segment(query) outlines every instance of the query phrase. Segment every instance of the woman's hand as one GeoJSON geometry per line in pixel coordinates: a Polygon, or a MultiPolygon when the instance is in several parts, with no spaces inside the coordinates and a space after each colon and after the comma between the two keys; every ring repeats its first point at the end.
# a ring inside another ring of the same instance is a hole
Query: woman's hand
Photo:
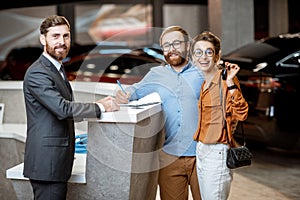
{"type": "Polygon", "coordinates": [[[228,86],[230,86],[234,85],[233,79],[237,74],[240,69],[240,68],[237,64],[226,62],[225,61],[225,65],[227,70],[227,77],[226,82],[228,86]]]}

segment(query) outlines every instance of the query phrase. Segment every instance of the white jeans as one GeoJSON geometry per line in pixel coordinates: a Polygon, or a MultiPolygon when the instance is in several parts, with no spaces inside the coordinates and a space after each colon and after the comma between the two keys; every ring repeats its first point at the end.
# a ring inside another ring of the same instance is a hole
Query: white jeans
{"type": "Polygon", "coordinates": [[[196,157],[197,173],[200,189],[202,200],[226,200],[229,195],[232,178],[232,172],[226,165],[226,160],[228,145],[222,144],[204,144],[200,142],[197,142],[197,150],[196,157]]]}

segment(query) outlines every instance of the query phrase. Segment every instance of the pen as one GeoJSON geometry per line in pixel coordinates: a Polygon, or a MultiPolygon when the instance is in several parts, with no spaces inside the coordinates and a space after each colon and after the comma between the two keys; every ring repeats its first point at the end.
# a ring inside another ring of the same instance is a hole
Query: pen
{"type": "Polygon", "coordinates": [[[123,92],[126,94],[126,93],[119,80],[117,80],[117,83],[123,92]]]}

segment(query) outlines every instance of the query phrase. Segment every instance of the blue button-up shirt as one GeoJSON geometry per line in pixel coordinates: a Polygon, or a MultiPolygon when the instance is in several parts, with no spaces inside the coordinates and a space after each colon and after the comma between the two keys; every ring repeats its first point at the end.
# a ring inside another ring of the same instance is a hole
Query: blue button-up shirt
{"type": "Polygon", "coordinates": [[[165,118],[165,128],[166,134],[163,149],[166,153],[177,156],[196,156],[196,143],[193,139],[193,136],[196,130],[198,121],[198,102],[201,86],[204,80],[203,73],[197,68],[190,63],[188,63],[182,70],[181,72],[176,72],[170,65],[153,67],[145,77],[138,83],[134,84],[126,89],[131,94],[130,100],[136,100],[156,91],[159,94],[162,101],[162,108],[165,118]]]}

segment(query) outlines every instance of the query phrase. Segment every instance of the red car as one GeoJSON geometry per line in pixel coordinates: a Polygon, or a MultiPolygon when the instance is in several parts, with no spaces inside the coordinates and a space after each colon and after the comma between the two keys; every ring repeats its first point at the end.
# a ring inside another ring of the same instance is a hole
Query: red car
{"type": "MultiPolygon", "coordinates": [[[[120,80],[123,84],[131,84],[137,82],[142,79],[145,74],[149,71],[151,67],[160,65],[165,63],[160,47],[146,47],[148,46],[134,48],[121,45],[87,45],[83,46],[77,45],[72,47],[67,57],[63,61],[68,78],[71,81],[103,82],[116,83],[116,80],[120,80]]],[[[0,79],[5,80],[23,80],[26,70],[42,53],[43,49],[39,47],[26,47],[24,48],[13,49],[7,56],[0,68],[0,79]]]]}
{"type": "Polygon", "coordinates": [[[73,81],[104,82],[112,83],[116,83],[116,80],[120,80],[124,84],[132,84],[141,80],[151,67],[160,65],[165,63],[162,53],[159,49],[145,47],[141,48],[131,49],[133,48],[113,48],[113,49],[101,46],[99,46],[94,49],[88,53],[72,57],[70,60],[64,63],[65,69],[69,80],[73,81]]]}

